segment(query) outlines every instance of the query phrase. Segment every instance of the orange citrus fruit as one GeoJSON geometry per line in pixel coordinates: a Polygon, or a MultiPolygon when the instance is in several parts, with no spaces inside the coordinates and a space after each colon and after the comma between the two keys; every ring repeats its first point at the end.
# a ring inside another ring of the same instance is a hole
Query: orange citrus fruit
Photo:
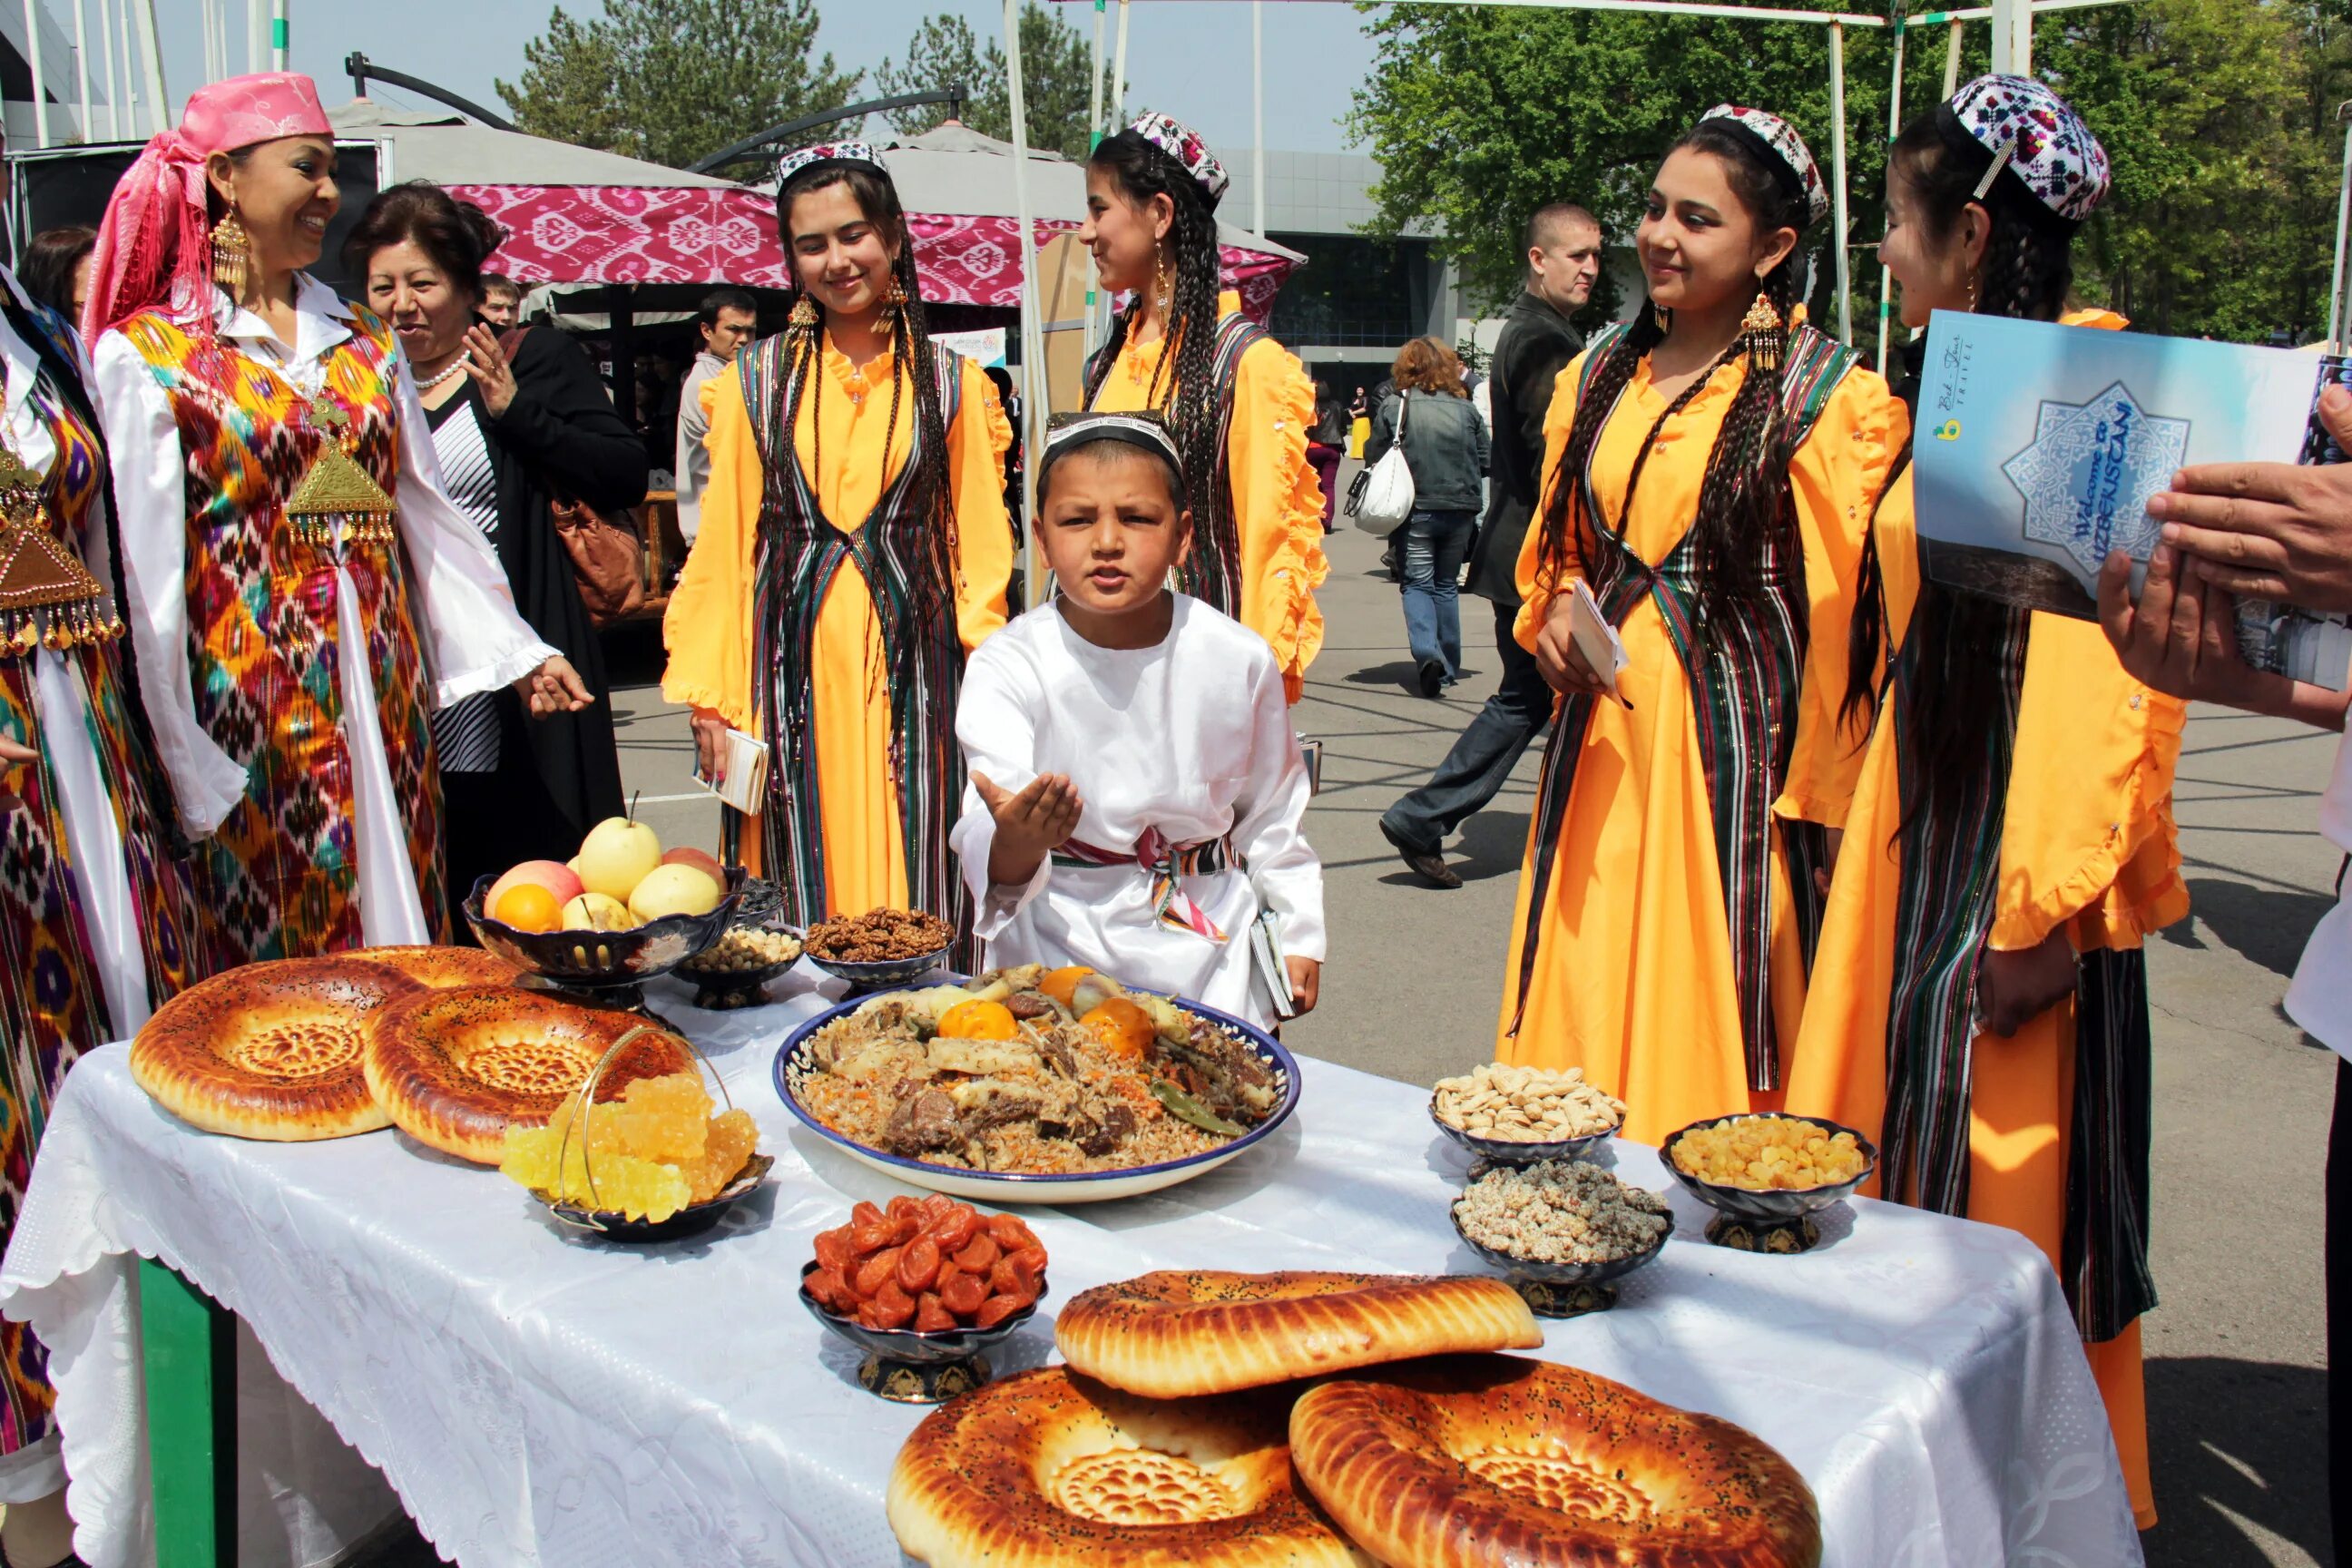
{"type": "Polygon", "coordinates": [[[1076,965],[1053,970],[1039,982],[1038,990],[1066,1010],[1075,1010],[1074,994],[1076,986],[1079,981],[1095,973],[1088,966],[1076,965]]]}
{"type": "Polygon", "coordinates": [[[940,1037],[995,1041],[1013,1040],[1018,1035],[1018,1023],[1009,1009],[996,1002],[973,999],[952,1005],[940,1017],[937,1031],[940,1037]]]}
{"type": "Polygon", "coordinates": [[[491,918],[516,930],[531,932],[544,932],[557,930],[561,923],[562,905],[551,891],[535,883],[524,882],[507,889],[490,912],[491,918]]]}
{"type": "Polygon", "coordinates": [[[1142,1060],[1157,1032],[1150,1017],[1139,1005],[1128,998],[1114,996],[1088,1012],[1081,1021],[1112,1054],[1130,1061],[1142,1060]]]}

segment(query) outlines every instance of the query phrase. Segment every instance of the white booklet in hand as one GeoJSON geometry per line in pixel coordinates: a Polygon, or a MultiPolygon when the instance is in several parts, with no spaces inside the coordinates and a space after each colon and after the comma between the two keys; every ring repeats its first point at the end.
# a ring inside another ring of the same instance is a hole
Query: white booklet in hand
{"type": "Polygon", "coordinates": [[[1631,661],[1617,630],[1608,622],[1597,600],[1583,579],[1571,579],[1570,631],[1578,649],[1589,665],[1605,682],[1608,695],[1630,710],[1631,703],[1618,689],[1618,678],[1631,661]]]}
{"type": "Polygon", "coordinates": [[[769,763],[769,744],[758,737],[730,727],[725,732],[722,754],[723,781],[714,786],[703,774],[698,761],[694,780],[732,808],[746,815],[758,815],[762,808],[769,763]]]}
{"type": "Polygon", "coordinates": [[[1278,935],[1277,916],[1272,909],[1262,907],[1249,932],[1254,966],[1277,1021],[1297,1016],[1298,1009],[1288,982],[1286,959],[1278,935]]]}

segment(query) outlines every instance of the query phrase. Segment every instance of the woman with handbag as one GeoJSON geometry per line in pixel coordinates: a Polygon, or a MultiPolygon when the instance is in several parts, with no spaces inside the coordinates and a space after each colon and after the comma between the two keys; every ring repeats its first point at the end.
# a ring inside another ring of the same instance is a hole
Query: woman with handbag
{"type": "Polygon", "coordinates": [[[1409,639],[1421,695],[1434,699],[1459,679],[1461,647],[1458,600],[1461,569],[1474,540],[1490,450],[1488,433],[1464,390],[1461,361],[1451,348],[1432,336],[1409,341],[1393,363],[1397,396],[1383,402],[1366,448],[1366,461],[1375,468],[1393,451],[1401,452],[1410,477],[1411,509],[1399,534],[1400,584],[1409,639]]]}
{"type": "Polygon", "coordinates": [[[567,659],[525,625],[488,540],[448,500],[410,371],[388,324],[307,277],[340,202],[332,131],[309,78],[274,72],[214,82],[193,93],[179,126],[152,139],[112,193],[100,234],[86,320],[109,443],[142,688],[185,834],[199,846],[192,868],[202,929],[194,978],[252,961],[435,939],[447,930],[440,841],[441,790],[426,715],[470,695],[513,685],[536,713],[579,710],[593,700],[567,659]]]}
{"type": "MultiPolygon", "coordinates": [[[[613,530],[593,510],[626,508],[644,499],[649,468],[643,446],[614,409],[583,350],[551,328],[495,334],[479,318],[482,265],[504,237],[484,212],[425,182],[399,184],[376,195],[344,243],[346,268],[363,279],[368,305],[391,323],[415,374],[444,480],[457,507],[493,544],[524,617],[541,638],[563,652],[593,690],[604,689],[602,652],[583,589],[613,588],[582,577],[601,568],[594,553],[581,563],[567,544],[584,536],[593,551],[613,530]]],[[[529,724],[511,692],[484,692],[433,715],[433,729],[446,807],[444,837],[453,930],[463,939],[467,928],[458,910],[478,878],[530,858],[568,859],[590,827],[624,808],[611,710],[604,704],[529,724]]],[[[621,536],[614,562],[625,587],[637,588],[634,534],[621,536]]]]}

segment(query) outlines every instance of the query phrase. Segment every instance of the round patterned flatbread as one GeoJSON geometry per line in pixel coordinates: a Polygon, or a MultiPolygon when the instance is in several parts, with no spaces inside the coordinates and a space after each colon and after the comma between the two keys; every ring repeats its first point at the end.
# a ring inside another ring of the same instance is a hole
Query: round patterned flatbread
{"type": "Polygon", "coordinates": [[[390,1124],[369,1090],[362,1062],[367,1023],[394,1003],[419,992],[418,984],[383,966],[353,959],[333,957],[254,963],[198,984],[160,1007],[134,1039],[130,1061],[133,1078],[160,1105],[203,1131],[266,1141],[313,1141],[369,1131],[390,1124]]]}
{"type": "Polygon", "coordinates": [[[381,964],[425,987],[436,990],[512,984],[521,973],[514,964],[482,949],[458,946],[403,945],[356,949],[343,955],[350,959],[381,964]]]}
{"type": "MultiPolygon", "coordinates": [[[[589,1008],[507,986],[476,986],[412,994],[377,1018],[368,1032],[363,1061],[367,1085],[395,1125],[429,1146],[478,1163],[499,1164],[509,1126],[543,1126],[624,1035],[647,1021],[631,1013],[589,1008]]],[[[689,1048],[656,1025],[646,1029],[607,1066],[596,1089],[598,1100],[616,1099],[635,1079],[696,1070],[689,1048]]]]}

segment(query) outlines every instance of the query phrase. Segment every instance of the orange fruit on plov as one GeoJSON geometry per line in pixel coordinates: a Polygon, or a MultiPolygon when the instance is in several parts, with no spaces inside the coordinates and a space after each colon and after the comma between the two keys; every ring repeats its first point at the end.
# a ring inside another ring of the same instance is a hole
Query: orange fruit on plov
{"type": "Polygon", "coordinates": [[[1039,982],[1038,990],[1066,1010],[1075,1011],[1074,993],[1077,983],[1094,973],[1088,966],[1074,965],[1053,970],[1039,982]]]}
{"type": "Polygon", "coordinates": [[[1144,1058],[1157,1031],[1150,1015],[1134,1002],[1125,997],[1112,997],[1088,1012],[1081,1021],[1113,1055],[1133,1061],[1144,1058]]]}
{"type": "Polygon", "coordinates": [[[937,1031],[940,1037],[994,1041],[1013,1040],[1018,1037],[1018,1023],[1011,1011],[998,1002],[972,999],[952,1005],[940,1017],[937,1031]]]}
{"type": "Polygon", "coordinates": [[[490,912],[491,918],[516,930],[530,932],[543,932],[557,930],[561,923],[562,905],[551,890],[536,883],[525,882],[515,885],[505,891],[490,912]]]}

